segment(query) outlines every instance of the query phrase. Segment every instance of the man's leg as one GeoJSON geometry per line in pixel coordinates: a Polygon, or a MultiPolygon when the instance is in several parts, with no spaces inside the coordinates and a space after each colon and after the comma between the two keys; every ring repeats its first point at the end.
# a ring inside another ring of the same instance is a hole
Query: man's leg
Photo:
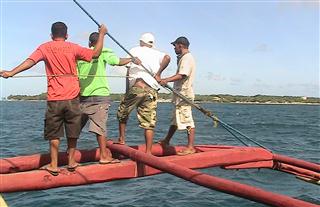
{"type": "Polygon", "coordinates": [[[163,140],[160,141],[160,144],[165,145],[169,145],[170,141],[177,129],[177,126],[175,125],[171,125],[168,132],[166,136],[163,140]]]}
{"type": "Polygon", "coordinates": [[[56,171],[60,170],[58,168],[58,156],[60,140],[59,138],[54,138],[49,140],[50,150],[50,155],[51,161],[49,165],[48,164],[47,169],[52,171],[56,171]]]}
{"type": "Polygon", "coordinates": [[[78,163],[75,161],[74,156],[76,148],[77,142],[77,138],[69,138],[67,139],[68,147],[68,165],[70,168],[74,168],[74,167],[78,166],[78,163]]]}
{"type": "Polygon", "coordinates": [[[186,129],[187,131],[188,142],[187,147],[186,149],[181,151],[176,154],[180,155],[186,155],[195,153],[196,151],[194,147],[195,131],[195,127],[193,119],[192,114],[191,106],[188,106],[184,105],[179,107],[177,115],[177,121],[178,129],[186,129]]]}
{"type": "MultiPolygon", "coordinates": [[[[83,129],[86,124],[88,120],[88,115],[83,113],[81,115],[81,131],[83,129]]],[[[66,152],[68,155],[69,153],[69,147],[68,145],[66,152]]]]}
{"type": "Polygon", "coordinates": [[[68,150],[68,165],[67,169],[70,171],[74,171],[77,166],[79,166],[79,164],[75,161],[74,157],[78,139],[80,135],[81,129],[82,123],[81,125],[82,113],[80,107],[80,103],[79,98],[74,98],[76,99],[69,100],[65,102],[64,117],[64,122],[67,140],[68,150]]]}
{"type": "Polygon", "coordinates": [[[176,131],[178,127],[177,126],[177,120],[176,116],[177,110],[175,105],[174,107],[171,114],[172,118],[171,116],[171,124],[169,128],[168,132],[165,138],[159,141],[158,143],[162,145],[162,146],[166,146],[170,144],[170,141],[176,131]]]}
{"type": "Polygon", "coordinates": [[[119,134],[118,143],[121,144],[125,144],[125,139],[126,127],[126,123],[124,122],[119,122],[119,134]]]}
{"type": "Polygon", "coordinates": [[[126,129],[126,125],[129,115],[132,111],[135,107],[136,108],[141,99],[140,95],[139,97],[140,90],[139,92],[140,89],[136,87],[131,87],[124,97],[120,103],[118,109],[117,116],[119,123],[119,134],[118,143],[121,144],[125,144],[126,129]]]}
{"type": "Polygon", "coordinates": [[[146,153],[149,154],[153,154],[151,153],[153,141],[154,131],[153,129],[146,129],[144,130],[145,134],[145,138],[146,148],[146,153]]]}
{"type": "Polygon", "coordinates": [[[47,110],[45,115],[44,126],[44,135],[45,139],[49,141],[49,145],[50,159],[51,159],[50,163],[46,165],[41,167],[40,169],[48,170],[51,174],[56,173],[55,175],[58,175],[59,170],[58,165],[58,155],[59,151],[60,137],[64,137],[63,126],[63,112],[62,114],[63,106],[63,101],[48,101],[47,104],[47,110]]]}
{"type": "Polygon", "coordinates": [[[195,128],[187,127],[188,141],[187,149],[194,150],[194,144],[195,132],[195,128]]]}
{"type": "Polygon", "coordinates": [[[113,159],[110,155],[107,150],[106,138],[105,136],[99,135],[97,133],[97,141],[99,145],[100,151],[100,158],[99,162],[102,163],[106,163],[112,161],[113,159]]]}
{"type": "Polygon", "coordinates": [[[107,141],[106,137],[107,131],[107,123],[109,108],[109,103],[98,103],[100,104],[93,103],[89,103],[85,105],[83,103],[82,108],[82,110],[83,114],[87,114],[89,122],[89,131],[95,134],[99,146],[100,152],[100,156],[99,163],[102,164],[110,163],[113,159],[107,149],[107,141]]]}

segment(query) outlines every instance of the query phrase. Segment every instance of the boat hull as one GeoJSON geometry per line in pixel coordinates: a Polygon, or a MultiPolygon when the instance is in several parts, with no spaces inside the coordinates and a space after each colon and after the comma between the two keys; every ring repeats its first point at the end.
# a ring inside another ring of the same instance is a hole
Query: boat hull
{"type": "MultiPolygon", "coordinates": [[[[161,173],[161,171],[132,160],[124,160],[118,164],[92,164],[78,167],[75,172],[68,172],[65,168],[61,168],[61,172],[58,176],[54,176],[43,170],[35,170],[13,173],[0,174],[1,185],[0,186],[0,192],[11,192],[35,190],[40,190],[59,187],[81,185],[104,182],[115,180],[133,178],[161,173]]],[[[203,146],[197,147],[198,152],[188,156],[180,156],[176,155],[164,156],[159,159],[170,162],[193,169],[198,169],[211,167],[237,165],[246,163],[249,166],[251,162],[253,168],[257,162],[263,161],[264,165],[259,167],[269,168],[273,166],[272,155],[273,154],[261,148],[251,147],[237,147],[229,148],[225,147],[203,146]]],[[[11,166],[16,166],[20,163],[25,163],[22,169],[38,167],[42,164],[47,164],[39,162],[42,156],[48,155],[35,155],[30,157],[26,156],[20,157],[21,160],[17,157],[13,160],[9,158],[1,162],[6,164],[0,168],[13,169],[6,163],[10,163],[11,166]]],[[[183,147],[175,147],[165,150],[158,146],[154,146],[154,153],[160,155],[171,154],[183,147]]],[[[85,154],[80,153],[76,158],[83,162],[85,154]]],[[[144,147],[134,147],[143,151],[144,147]]],[[[89,157],[95,161],[97,157],[89,157]]],[[[88,161],[88,157],[84,159],[88,161]]]]}
{"type": "MultiPolygon", "coordinates": [[[[319,168],[318,164],[308,162],[274,154],[264,148],[254,147],[223,146],[213,145],[200,145],[195,147],[197,152],[187,156],[179,156],[175,154],[184,147],[180,146],[174,147],[164,147],[154,144],[152,154],[157,156],[152,156],[145,153],[145,146],[140,146],[130,147],[122,145],[118,145],[108,142],[108,148],[111,149],[113,156],[123,159],[121,163],[113,164],[101,164],[91,163],[99,160],[99,150],[95,149],[91,150],[76,151],[76,160],[79,162],[91,162],[77,168],[74,172],[70,172],[65,168],[62,167],[58,176],[54,176],[44,170],[36,170],[41,166],[49,162],[49,154],[41,154],[11,158],[0,159],[0,167],[1,171],[0,178],[1,183],[0,188],[0,192],[15,192],[22,191],[41,190],[59,187],[83,185],[110,181],[115,180],[134,178],[153,175],[164,172],[172,174],[199,185],[262,203],[274,206],[294,206],[298,207],[317,206],[317,205],[285,196],[266,191],[262,189],[213,176],[192,170],[219,166],[226,169],[270,168],[297,175],[300,179],[314,182],[320,179],[319,168]]],[[[59,165],[65,165],[67,161],[67,157],[66,153],[60,153],[59,165]]]]}

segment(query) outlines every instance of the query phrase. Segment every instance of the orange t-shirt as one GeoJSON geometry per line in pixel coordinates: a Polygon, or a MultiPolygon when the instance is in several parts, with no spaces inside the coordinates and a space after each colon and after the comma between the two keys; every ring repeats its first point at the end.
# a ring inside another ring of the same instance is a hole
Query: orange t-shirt
{"type": "Polygon", "coordinates": [[[91,61],[93,54],[93,50],[91,49],[85,48],[73,43],[62,41],[51,41],[41,45],[30,55],[29,59],[33,60],[36,63],[43,60],[45,62],[46,72],[48,76],[47,80],[48,94],[47,101],[64,100],[69,100],[74,98],[78,96],[80,91],[79,80],[77,74],[76,61],[78,60],[91,61]],[[50,77],[50,75],[57,75],[59,76],[50,77]]]}

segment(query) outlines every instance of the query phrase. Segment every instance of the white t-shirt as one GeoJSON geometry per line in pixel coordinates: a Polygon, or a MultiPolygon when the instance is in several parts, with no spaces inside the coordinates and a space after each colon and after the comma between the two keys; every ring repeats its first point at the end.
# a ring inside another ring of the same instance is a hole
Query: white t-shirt
{"type": "MultiPolygon", "coordinates": [[[[134,57],[138,57],[141,61],[143,66],[147,69],[153,74],[157,73],[160,67],[160,65],[165,55],[165,53],[159,51],[153,48],[145,47],[138,46],[131,49],[130,52],[134,57]]],[[[128,63],[129,69],[129,86],[132,87],[136,81],[136,79],[140,78],[144,80],[149,86],[157,90],[161,87],[160,86],[156,80],[147,72],[146,73],[145,69],[138,65],[131,63],[129,65],[128,63]]]]}
{"type": "MultiPolygon", "coordinates": [[[[185,75],[186,76],[184,79],[180,80],[174,82],[174,89],[191,100],[194,100],[193,82],[195,77],[195,73],[196,67],[195,61],[191,53],[186,53],[188,54],[183,55],[179,61],[178,60],[178,65],[177,74],[185,75]]],[[[175,95],[173,95],[173,102],[177,105],[181,102],[180,98],[175,95]]]]}

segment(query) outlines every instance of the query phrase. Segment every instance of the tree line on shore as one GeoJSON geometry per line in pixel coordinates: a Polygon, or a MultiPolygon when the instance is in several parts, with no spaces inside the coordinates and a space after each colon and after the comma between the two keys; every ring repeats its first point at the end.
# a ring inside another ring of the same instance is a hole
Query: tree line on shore
{"type": "MultiPolygon", "coordinates": [[[[195,102],[222,103],[305,103],[320,104],[320,98],[312,97],[290,96],[282,96],[260,95],[251,96],[233,95],[226,94],[198,95],[198,93],[195,97],[195,102]]],[[[47,94],[43,93],[38,95],[11,95],[7,97],[7,100],[35,101],[38,100],[46,100],[47,94]]],[[[172,96],[171,94],[167,93],[159,93],[159,98],[160,102],[163,101],[170,101],[172,96]]],[[[120,101],[123,95],[124,94],[111,94],[110,97],[113,101],[120,101]]]]}

